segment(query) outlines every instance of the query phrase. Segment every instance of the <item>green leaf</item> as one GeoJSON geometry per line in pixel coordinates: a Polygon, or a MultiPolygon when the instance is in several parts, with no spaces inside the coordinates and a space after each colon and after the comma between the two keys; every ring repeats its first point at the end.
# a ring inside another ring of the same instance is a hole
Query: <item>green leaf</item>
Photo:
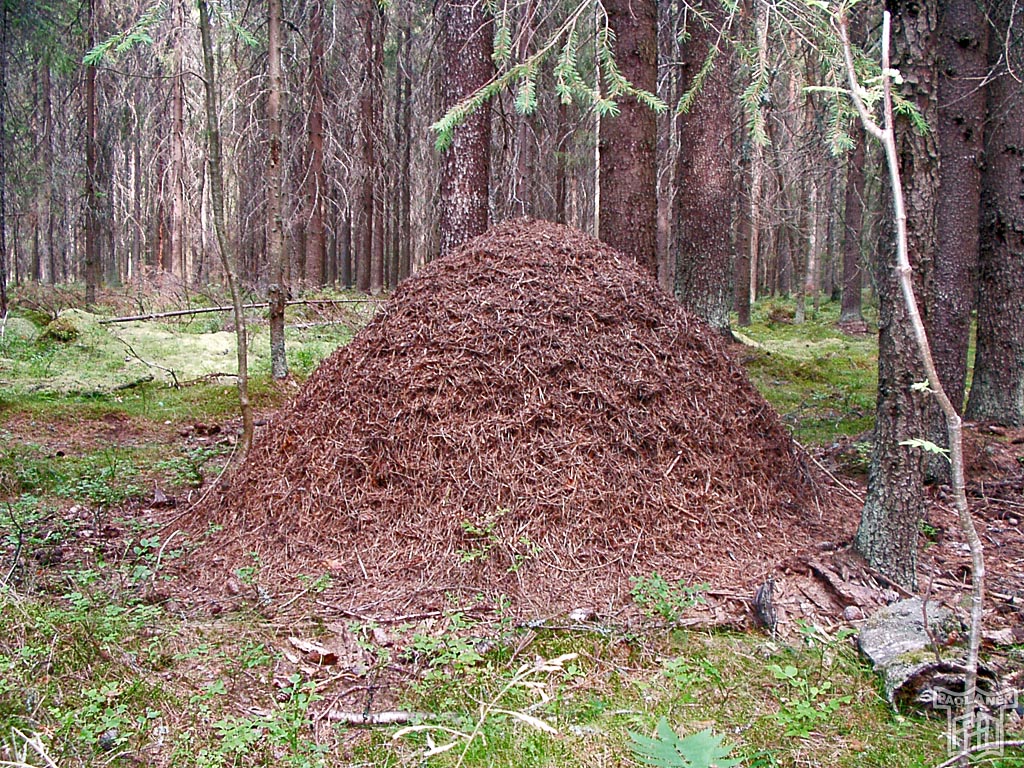
{"type": "Polygon", "coordinates": [[[720,736],[707,729],[680,739],[663,716],[656,727],[654,738],[632,732],[628,733],[632,741],[630,747],[636,759],[645,764],[659,768],[728,768],[740,765],[740,760],[728,757],[734,748],[720,736]]]}

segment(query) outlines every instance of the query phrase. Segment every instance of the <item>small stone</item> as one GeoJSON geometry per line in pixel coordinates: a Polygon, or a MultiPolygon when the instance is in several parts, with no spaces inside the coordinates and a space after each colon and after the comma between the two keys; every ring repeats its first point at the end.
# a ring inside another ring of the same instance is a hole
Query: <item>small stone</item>
{"type": "Polygon", "coordinates": [[[579,623],[583,623],[595,621],[597,618],[596,610],[588,607],[580,607],[572,610],[569,614],[569,618],[572,622],[579,623]]]}
{"type": "Polygon", "coordinates": [[[117,744],[120,735],[118,730],[115,728],[111,728],[100,735],[98,739],[98,744],[102,750],[108,751],[114,748],[117,744]]]}
{"type": "Polygon", "coordinates": [[[861,608],[854,605],[846,607],[843,612],[843,618],[847,621],[851,622],[863,620],[864,618],[864,614],[861,608]]]}

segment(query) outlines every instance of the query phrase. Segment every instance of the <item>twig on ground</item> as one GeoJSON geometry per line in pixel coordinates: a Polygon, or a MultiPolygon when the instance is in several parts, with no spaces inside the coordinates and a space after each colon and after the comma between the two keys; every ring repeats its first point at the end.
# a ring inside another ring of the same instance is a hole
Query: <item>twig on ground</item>
{"type": "MultiPolygon", "coordinates": [[[[129,342],[117,336],[112,334],[115,339],[125,346],[131,356],[135,358],[147,366],[161,370],[169,374],[172,380],[175,389],[180,389],[181,386],[178,380],[176,373],[172,369],[144,359],[132,346],[129,342]]],[[[129,386],[136,386],[134,384],[129,386]]]]}

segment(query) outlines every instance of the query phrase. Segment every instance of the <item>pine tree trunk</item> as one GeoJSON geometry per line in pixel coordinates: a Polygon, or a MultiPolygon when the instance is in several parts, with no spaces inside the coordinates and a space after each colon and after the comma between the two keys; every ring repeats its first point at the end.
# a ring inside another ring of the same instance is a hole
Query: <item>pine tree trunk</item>
{"type": "Polygon", "coordinates": [[[170,235],[171,243],[168,263],[162,265],[167,272],[177,275],[185,282],[190,278],[185,269],[184,243],[185,239],[185,211],[184,86],[183,66],[184,32],[184,0],[173,0],[173,19],[174,25],[172,74],[169,84],[171,91],[171,183],[172,193],[170,235]]]}
{"type": "MultiPolygon", "coordinates": [[[[919,525],[923,515],[923,451],[902,442],[925,437],[924,395],[914,391],[913,385],[926,379],[896,271],[897,256],[892,219],[886,216],[874,272],[879,294],[879,355],[878,392],[874,446],[869,471],[867,495],[854,545],[872,567],[907,590],[916,588],[917,541],[919,525]]],[[[936,199],[938,187],[937,149],[933,135],[918,135],[904,116],[897,117],[895,129],[907,216],[908,254],[915,273],[916,288],[920,291],[922,272],[936,247],[936,199]]],[[[937,80],[934,51],[937,20],[935,0],[889,0],[893,19],[893,66],[899,69],[905,80],[903,92],[930,123],[935,119],[937,80]]]]}
{"type": "MultiPolygon", "coordinates": [[[[729,334],[729,313],[732,303],[733,257],[731,239],[731,218],[733,187],[731,131],[722,130],[733,120],[731,98],[731,63],[723,50],[718,56],[713,69],[691,109],[678,117],[679,145],[675,223],[676,258],[675,295],[682,305],[706,321],[719,332],[729,334]]],[[[714,17],[708,27],[695,18],[690,25],[690,38],[683,51],[682,73],[683,87],[689,88],[704,62],[710,48],[718,42],[718,30],[725,21],[724,9],[716,5],[706,10],[714,17]]]]}
{"type": "MultiPolygon", "coordinates": [[[[619,100],[620,113],[616,116],[603,116],[600,125],[600,184],[599,237],[614,248],[631,257],[653,275],[657,275],[657,207],[656,162],[657,124],[654,112],[630,97],[619,100]]],[[[655,0],[605,0],[609,26],[615,34],[614,51],[621,73],[637,87],[655,92],[657,76],[657,14],[655,0]]]]}
{"type": "MultiPolygon", "coordinates": [[[[488,227],[489,213],[490,140],[491,136],[490,111],[486,106],[477,111],[455,130],[452,143],[442,157],[440,200],[440,254],[445,254],[466,240],[485,231],[488,227]]],[[[445,66],[443,101],[445,111],[487,82],[493,73],[491,26],[478,2],[474,0],[446,0],[441,7],[445,66]]]]}
{"type": "Polygon", "coordinates": [[[1016,79],[1024,61],[1024,6],[1011,0],[998,0],[990,13],[994,23],[989,59],[992,72],[989,84],[985,138],[985,161],[981,182],[981,228],[977,344],[975,367],[966,413],[969,419],[1018,426],[1024,425],[1024,260],[1024,89],[1016,79]],[[1004,57],[1010,54],[1015,73],[1008,72],[1004,57]]]}

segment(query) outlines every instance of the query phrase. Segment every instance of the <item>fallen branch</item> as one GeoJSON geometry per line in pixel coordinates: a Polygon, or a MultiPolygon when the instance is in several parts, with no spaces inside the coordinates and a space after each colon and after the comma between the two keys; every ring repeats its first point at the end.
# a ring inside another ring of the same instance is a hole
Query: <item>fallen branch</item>
{"type": "MultiPolygon", "coordinates": [[[[200,314],[233,311],[233,306],[216,306],[132,315],[101,319],[99,324],[108,324],[151,320],[174,317],[190,316],[200,314]]],[[[382,299],[367,298],[363,299],[311,300],[293,300],[285,302],[287,306],[304,305],[384,303],[382,299]]],[[[265,308],[270,305],[266,302],[244,304],[241,309],[256,309],[265,308]]]]}
{"type": "Polygon", "coordinates": [[[424,713],[404,711],[360,712],[329,710],[326,714],[326,719],[332,722],[338,722],[353,726],[361,726],[368,727],[406,724],[430,719],[431,715],[424,713]]]}
{"type": "Polygon", "coordinates": [[[1012,741],[1005,741],[987,742],[973,746],[958,752],[946,761],[935,766],[934,768],[948,768],[951,766],[959,764],[964,759],[973,754],[995,750],[1002,750],[1008,748],[1024,748],[1024,740],[1016,740],[1012,741]]]}

